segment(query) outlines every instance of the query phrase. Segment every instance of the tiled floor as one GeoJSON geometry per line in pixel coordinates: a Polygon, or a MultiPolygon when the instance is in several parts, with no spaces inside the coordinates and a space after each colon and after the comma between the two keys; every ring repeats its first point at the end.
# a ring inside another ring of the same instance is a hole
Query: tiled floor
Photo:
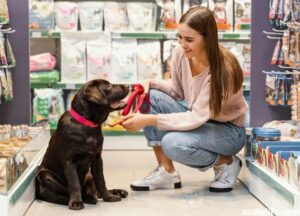
{"type": "Polygon", "coordinates": [[[100,216],[170,216],[232,216],[244,215],[246,210],[257,209],[264,209],[265,207],[250,194],[242,184],[238,182],[234,191],[227,193],[210,193],[207,188],[209,183],[213,176],[212,171],[202,173],[197,170],[178,164],[175,165],[182,175],[183,188],[175,190],[163,190],[147,192],[138,192],[130,191],[129,183],[137,178],[143,177],[156,166],[153,153],[149,151],[140,150],[142,151],[103,151],[103,159],[105,167],[105,175],[108,188],[121,188],[129,191],[129,197],[117,203],[110,203],[99,201],[97,205],[85,205],[85,209],[78,211],[70,211],[67,207],[39,201],[35,201],[31,206],[25,215],[28,216],[67,216],[71,215],[100,216]]]}

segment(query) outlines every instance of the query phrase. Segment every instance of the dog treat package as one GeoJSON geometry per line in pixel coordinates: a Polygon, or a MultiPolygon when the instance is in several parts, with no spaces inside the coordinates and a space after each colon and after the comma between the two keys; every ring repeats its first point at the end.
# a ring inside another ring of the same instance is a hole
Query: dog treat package
{"type": "Polygon", "coordinates": [[[52,0],[29,0],[29,28],[32,29],[48,29],[53,30],[54,28],[54,1],[52,0]]]}
{"type": "Polygon", "coordinates": [[[235,30],[248,30],[249,32],[251,25],[251,0],[235,0],[235,9],[234,13],[235,19],[235,30]]]}
{"type": "Polygon", "coordinates": [[[7,34],[3,34],[4,45],[5,53],[7,64],[8,66],[12,66],[12,67],[16,66],[16,61],[14,53],[11,45],[9,39],[8,41],[8,36],[7,34]]]}
{"type": "Polygon", "coordinates": [[[233,29],[233,0],[209,0],[209,8],[213,13],[217,23],[218,30],[225,31],[232,31],[233,29]]]}
{"type": "Polygon", "coordinates": [[[60,116],[65,112],[64,105],[63,97],[63,93],[61,89],[34,89],[33,110],[33,117],[32,122],[34,123],[44,119],[49,119],[51,129],[55,129],[60,116]]]}
{"type": "Polygon", "coordinates": [[[184,0],[183,3],[183,13],[185,13],[190,7],[198,5],[205,7],[208,7],[208,0],[184,0]]]}
{"type": "Polygon", "coordinates": [[[60,74],[59,71],[55,70],[50,70],[52,71],[46,71],[34,72],[30,73],[30,83],[35,84],[33,83],[40,84],[38,83],[43,83],[47,84],[56,83],[58,82],[60,78],[60,74]]]}
{"type": "Polygon", "coordinates": [[[0,23],[3,24],[8,24],[9,22],[9,14],[7,1],[9,0],[0,0],[0,23]]]}
{"type": "Polygon", "coordinates": [[[167,80],[171,78],[171,72],[172,56],[174,49],[178,43],[178,41],[176,40],[165,40],[163,43],[163,79],[165,79],[167,80]]]}
{"type": "Polygon", "coordinates": [[[162,77],[162,66],[160,50],[160,42],[156,40],[155,41],[147,40],[139,40],[138,43],[137,64],[138,77],[137,75],[138,80],[143,80],[148,78],[157,79],[161,79],[162,77]]]}
{"type": "Polygon", "coordinates": [[[31,72],[36,71],[41,71],[52,70],[55,68],[56,64],[56,59],[51,53],[47,52],[48,53],[43,53],[35,55],[31,55],[30,58],[30,70],[31,72]]]}
{"type": "Polygon", "coordinates": [[[10,70],[8,69],[3,69],[5,70],[7,85],[7,93],[8,95],[6,101],[11,101],[13,98],[13,87],[12,74],[10,70]]]}
{"type": "Polygon", "coordinates": [[[62,32],[61,35],[61,81],[67,83],[86,83],[86,49],[85,32],[62,32]]]}
{"type": "Polygon", "coordinates": [[[135,39],[113,39],[112,44],[112,73],[111,82],[116,83],[122,83],[129,84],[137,82],[137,59],[136,61],[137,55],[137,40],[135,39]]]}
{"type": "Polygon", "coordinates": [[[178,26],[179,19],[181,16],[182,15],[181,10],[181,0],[156,0],[157,4],[162,8],[161,11],[160,21],[159,26],[159,30],[172,29],[176,29],[178,26]]]}
{"type": "Polygon", "coordinates": [[[102,31],[103,29],[104,6],[103,2],[92,1],[90,2],[78,2],[79,10],[80,26],[82,31],[102,31]]]}
{"type": "Polygon", "coordinates": [[[128,21],[127,10],[127,4],[123,2],[105,2],[104,5],[104,13],[105,31],[111,32],[109,31],[122,30],[128,30],[128,25],[129,25],[128,21]]]}
{"type": "Polygon", "coordinates": [[[155,24],[157,14],[155,5],[151,3],[141,3],[137,4],[136,2],[128,2],[127,5],[128,16],[129,22],[129,30],[134,31],[153,31],[155,30],[156,22],[155,24]]]}
{"type": "Polygon", "coordinates": [[[86,45],[87,57],[87,80],[98,79],[104,79],[108,80],[110,79],[111,69],[112,65],[111,64],[112,59],[111,44],[111,38],[109,34],[101,33],[100,32],[95,35],[97,36],[90,39],[87,39],[86,45]]]}
{"type": "Polygon", "coordinates": [[[78,27],[78,21],[79,13],[78,4],[73,2],[55,2],[55,22],[56,24],[55,29],[59,31],[64,30],[77,31],[78,27]]]}

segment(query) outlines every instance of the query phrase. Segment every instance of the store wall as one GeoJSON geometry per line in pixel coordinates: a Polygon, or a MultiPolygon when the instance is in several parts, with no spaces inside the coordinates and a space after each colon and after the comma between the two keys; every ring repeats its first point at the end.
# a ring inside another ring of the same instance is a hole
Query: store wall
{"type": "Polygon", "coordinates": [[[250,109],[250,126],[260,126],[269,121],[276,120],[283,120],[290,119],[290,109],[283,107],[276,107],[268,106],[265,100],[265,79],[266,75],[262,71],[280,70],[280,68],[276,66],[270,64],[275,45],[278,40],[273,40],[267,39],[262,30],[272,31],[271,26],[268,21],[269,1],[256,0],[252,0],[252,7],[251,52],[251,83],[250,100],[251,104],[250,109]]]}
{"type": "Polygon", "coordinates": [[[13,85],[14,96],[13,101],[0,104],[0,124],[6,123],[15,124],[26,124],[30,123],[30,111],[31,113],[30,104],[30,95],[29,72],[29,43],[28,20],[28,0],[7,0],[8,4],[10,17],[10,26],[15,29],[17,29],[15,33],[9,35],[9,39],[11,43],[15,56],[17,66],[12,69],[13,85]]]}

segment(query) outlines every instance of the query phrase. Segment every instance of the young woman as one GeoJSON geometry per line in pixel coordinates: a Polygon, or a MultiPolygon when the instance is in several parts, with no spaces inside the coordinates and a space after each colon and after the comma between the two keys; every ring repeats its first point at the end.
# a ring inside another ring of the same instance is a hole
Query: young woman
{"type": "Polygon", "coordinates": [[[203,171],[213,167],[215,171],[215,177],[209,187],[210,191],[217,192],[231,191],[234,186],[241,167],[241,160],[235,156],[242,148],[245,142],[245,131],[244,127],[245,113],[248,109],[244,98],[242,89],[243,75],[237,59],[228,50],[218,45],[218,35],[216,23],[212,12],[205,7],[197,6],[191,8],[181,17],[179,25],[179,46],[175,48],[171,71],[171,80],[147,80],[142,83],[147,93],[150,87],[149,95],[151,106],[148,114],[134,114],[127,116],[123,126],[129,131],[136,131],[143,128],[149,145],[153,148],[159,166],[147,177],[133,182],[130,187],[134,190],[149,190],[181,187],[181,179],[179,173],[175,170],[172,160],[203,171]],[[186,104],[182,103],[182,99],[186,104]]]}

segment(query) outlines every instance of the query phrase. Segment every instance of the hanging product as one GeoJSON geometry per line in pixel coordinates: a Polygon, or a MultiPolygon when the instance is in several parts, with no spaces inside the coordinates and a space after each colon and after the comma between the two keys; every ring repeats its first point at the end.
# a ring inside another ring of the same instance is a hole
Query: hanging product
{"type": "Polygon", "coordinates": [[[6,24],[10,23],[9,22],[9,14],[8,9],[7,0],[0,0],[0,23],[1,25],[6,24]]]}

